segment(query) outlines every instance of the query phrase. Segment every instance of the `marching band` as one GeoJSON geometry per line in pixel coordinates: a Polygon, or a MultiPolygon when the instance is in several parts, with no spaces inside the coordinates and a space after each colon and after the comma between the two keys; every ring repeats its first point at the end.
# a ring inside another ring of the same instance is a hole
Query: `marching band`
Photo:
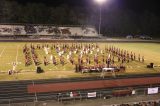
{"type": "Polygon", "coordinates": [[[36,66],[37,66],[43,63],[45,67],[46,66],[49,64],[52,64],[56,66],[56,65],[60,64],[63,66],[66,64],[76,65],[76,64],[80,65],[84,67],[99,66],[97,67],[101,66],[108,67],[115,66],[118,64],[124,65],[122,64],[127,63],[134,61],[144,62],[144,56],[141,56],[139,53],[138,56],[132,51],[130,53],[130,51],[118,48],[112,45],[106,45],[104,48],[100,47],[100,45],[96,43],[83,43],[85,44],[79,43],[71,43],[73,44],[65,43],[53,43],[51,44],[30,44],[30,46],[29,47],[26,43],[23,48],[23,52],[25,57],[25,66],[28,66],[34,63],[35,65],[36,66]],[[41,62],[39,58],[41,56],[38,54],[38,50],[44,51],[44,55],[43,62],[41,62]]]}

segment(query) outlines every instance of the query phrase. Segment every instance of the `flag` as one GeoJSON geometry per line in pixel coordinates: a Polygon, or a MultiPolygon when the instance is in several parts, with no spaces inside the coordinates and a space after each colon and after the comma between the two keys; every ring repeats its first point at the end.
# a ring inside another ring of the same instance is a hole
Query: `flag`
{"type": "Polygon", "coordinates": [[[148,94],[154,94],[158,93],[158,87],[154,87],[156,88],[148,88],[148,94]]]}
{"type": "Polygon", "coordinates": [[[96,97],[96,92],[90,92],[92,93],[88,93],[88,98],[91,98],[96,97]]]}

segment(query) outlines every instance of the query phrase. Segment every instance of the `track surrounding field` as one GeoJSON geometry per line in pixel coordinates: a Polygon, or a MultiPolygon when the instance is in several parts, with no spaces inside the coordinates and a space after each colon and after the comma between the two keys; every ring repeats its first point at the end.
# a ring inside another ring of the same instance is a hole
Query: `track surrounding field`
{"type": "Polygon", "coordinates": [[[149,77],[147,78],[136,78],[124,79],[108,80],[88,81],[82,82],[78,82],[62,83],[45,84],[29,85],[28,86],[28,93],[33,93],[37,92],[35,93],[52,92],[59,92],[68,91],[81,90],[98,89],[104,89],[118,87],[116,88],[120,87],[137,86],[149,85],[158,84],[160,83],[160,77],[149,77]]]}

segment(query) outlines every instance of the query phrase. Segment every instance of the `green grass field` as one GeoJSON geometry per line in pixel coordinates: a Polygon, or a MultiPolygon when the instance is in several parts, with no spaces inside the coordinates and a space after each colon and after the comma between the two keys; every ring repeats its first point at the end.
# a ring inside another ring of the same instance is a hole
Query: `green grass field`
{"type": "MultiPolygon", "coordinates": [[[[94,73],[83,74],[74,72],[75,68],[75,66],[70,63],[68,63],[66,58],[65,59],[65,63],[67,63],[63,66],[59,63],[56,67],[52,64],[50,64],[46,66],[44,66],[44,64],[39,65],[46,71],[42,74],[38,74],[34,71],[36,70],[36,66],[33,64],[29,66],[25,67],[25,57],[23,53],[23,48],[25,44],[29,45],[30,46],[31,43],[17,43],[10,42],[6,43],[2,42],[0,44],[0,79],[1,81],[5,80],[22,80],[41,79],[57,78],[76,77],[83,77],[96,76],[100,76],[100,74],[94,73]],[[12,75],[8,75],[8,70],[13,68],[13,62],[17,62],[16,70],[18,73],[12,75]]],[[[112,45],[119,48],[127,50],[131,52],[132,51],[143,56],[144,56],[145,62],[143,63],[135,61],[128,63],[124,64],[127,68],[125,73],[117,73],[120,74],[134,74],[143,73],[156,73],[160,72],[160,68],[158,67],[153,68],[155,69],[150,69],[146,68],[146,65],[152,62],[157,66],[160,66],[160,44],[156,43],[98,43],[100,49],[104,49],[106,45],[112,45]]],[[[45,52],[42,48],[41,50],[36,50],[36,52],[41,63],[43,63],[44,56],[46,56],[49,60],[50,54],[51,54],[55,55],[58,60],[58,54],[53,50],[51,50],[49,55],[45,54],[45,52]]],[[[39,44],[42,45],[42,43],[33,43],[31,44],[35,45],[39,44]]],[[[73,57],[77,60],[77,56],[73,57]]],[[[49,46],[51,46],[51,43],[48,43],[49,46]]],[[[63,56],[65,57],[68,55],[63,56]]],[[[108,53],[104,54],[107,55],[107,54],[108,53]]],[[[108,75],[111,73],[107,74],[108,75]]]]}

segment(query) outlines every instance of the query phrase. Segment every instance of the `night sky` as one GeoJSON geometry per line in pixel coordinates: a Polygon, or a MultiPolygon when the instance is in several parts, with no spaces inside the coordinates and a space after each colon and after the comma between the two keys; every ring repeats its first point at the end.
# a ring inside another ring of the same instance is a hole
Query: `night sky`
{"type": "MultiPolygon", "coordinates": [[[[160,15],[159,13],[160,7],[158,1],[159,0],[110,0],[108,1],[113,2],[112,5],[112,6],[116,5],[117,7],[117,4],[120,8],[134,10],[132,11],[138,12],[142,12],[148,10],[146,11],[150,11],[156,14],[160,15]]],[[[22,4],[31,3],[43,3],[48,6],[58,6],[62,4],[66,4],[70,6],[89,6],[93,5],[94,1],[95,0],[14,0],[17,1],[22,4]]],[[[108,4],[103,4],[106,5],[108,4]]]]}

